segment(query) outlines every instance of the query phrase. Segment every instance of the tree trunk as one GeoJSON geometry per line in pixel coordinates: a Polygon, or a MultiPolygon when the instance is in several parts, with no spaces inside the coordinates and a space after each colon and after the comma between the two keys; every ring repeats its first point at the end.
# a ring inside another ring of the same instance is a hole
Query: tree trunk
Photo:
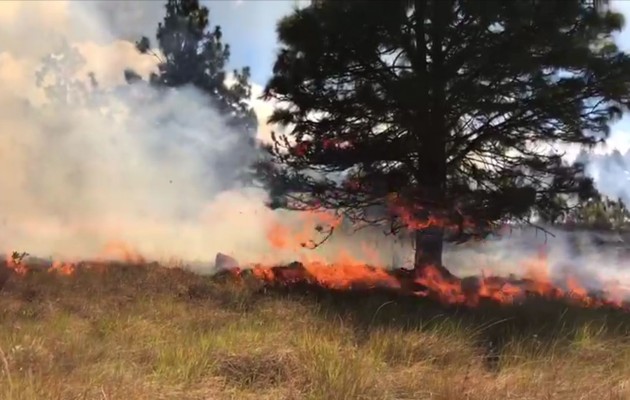
{"type": "Polygon", "coordinates": [[[440,267],[443,265],[442,261],[443,239],[443,229],[436,227],[430,227],[425,229],[416,231],[415,236],[415,251],[414,264],[416,268],[426,266],[440,267]]]}
{"type": "MultiPolygon", "coordinates": [[[[446,117],[446,80],[444,76],[445,55],[443,50],[444,34],[443,30],[451,8],[450,1],[434,2],[427,8],[427,2],[419,0],[416,3],[416,41],[419,45],[417,52],[418,59],[417,66],[423,65],[418,71],[422,96],[422,107],[417,120],[415,129],[419,139],[418,190],[418,201],[423,215],[418,216],[421,221],[428,221],[432,215],[441,217],[445,202],[447,174],[446,167],[446,143],[448,132],[446,117]],[[425,16],[431,16],[431,29],[426,32],[425,16]],[[430,50],[427,46],[427,39],[431,43],[430,50]],[[427,58],[432,61],[427,64],[427,58]]],[[[417,276],[423,275],[428,267],[436,268],[446,278],[452,276],[443,265],[442,258],[444,226],[429,226],[415,232],[415,272],[417,276]]]]}
{"type": "Polygon", "coordinates": [[[414,265],[415,275],[419,277],[425,275],[429,268],[436,270],[446,279],[454,277],[443,264],[444,226],[435,225],[415,231],[414,265]]]}

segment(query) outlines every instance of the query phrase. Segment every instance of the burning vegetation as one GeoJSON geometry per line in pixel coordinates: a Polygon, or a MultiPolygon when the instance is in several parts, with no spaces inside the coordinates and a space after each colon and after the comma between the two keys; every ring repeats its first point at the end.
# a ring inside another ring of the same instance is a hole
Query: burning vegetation
{"type": "MultiPolygon", "coordinates": [[[[630,310],[629,290],[618,282],[596,282],[598,290],[589,289],[577,276],[566,274],[561,278],[552,278],[550,264],[543,247],[532,259],[522,261],[523,275],[498,276],[482,270],[479,276],[458,277],[432,265],[411,269],[387,267],[380,259],[378,253],[365,244],[361,247],[366,254],[360,259],[343,250],[332,258],[319,256],[310,250],[322,244],[343,221],[339,218],[323,213],[303,213],[303,227],[296,231],[287,226],[276,223],[269,227],[267,237],[271,248],[278,252],[288,251],[297,261],[283,265],[265,265],[261,264],[241,265],[236,258],[220,253],[215,258],[215,273],[218,278],[226,276],[236,281],[252,278],[261,282],[267,289],[282,290],[325,290],[337,292],[387,292],[407,298],[426,298],[447,306],[477,307],[483,304],[516,305],[533,298],[562,301],[575,306],[593,308],[603,307],[630,310]],[[313,233],[324,235],[324,240],[314,241],[312,237],[313,233]],[[366,264],[365,259],[372,260],[366,264]]],[[[44,261],[32,258],[26,253],[13,252],[7,256],[4,262],[5,271],[17,276],[24,276],[33,270],[44,270],[51,274],[70,276],[80,269],[107,269],[112,262],[124,263],[128,265],[148,265],[147,259],[120,241],[108,244],[99,256],[91,260],[76,262],[64,260],[44,261]]],[[[413,222],[410,229],[414,229],[422,222],[413,222]]],[[[424,226],[440,222],[428,221],[424,226]]]]}
{"type": "MultiPolygon", "coordinates": [[[[621,310],[587,308],[531,296],[523,304],[507,307],[492,302],[480,307],[446,307],[430,299],[404,296],[391,291],[369,290],[333,290],[311,285],[307,291],[295,284],[276,291],[253,276],[211,278],[174,268],[110,261],[102,270],[97,263],[78,265],[70,276],[33,269],[18,279],[10,279],[0,293],[0,347],[3,360],[0,366],[0,399],[59,399],[83,397],[117,399],[283,399],[310,398],[387,399],[416,398],[467,399],[581,398],[627,399],[629,370],[627,337],[630,327],[630,314],[621,310]]],[[[33,265],[33,258],[22,261],[33,265]]]]}
{"type": "MultiPolygon", "coordinates": [[[[439,393],[445,399],[458,398],[465,391],[467,398],[573,398],[587,389],[585,374],[601,377],[602,386],[588,392],[624,398],[627,393],[627,344],[617,337],[630,333],[630,303],[623,301],[628,292],[619,285],[602,286],[601,292],[588,291],[575,276],[559,282],[552,277],[546,252],[525,262],[523,277],[485,275],[463,278],[443,274],[439,268],[405,269],[386,268],[365,244],[366,258],[373,260],[372,266],[344,251],[332,259],[318,258],[309,247],[322,241],[310,241],[307,233],[327,224],[340,228],[342,221],[325,214],[303,214],[306,222],[296,230],[284,225],[270,225],[267,237],[272,248],[297,255],[298,261],[284,265],[242,265],[233,257],[219,253],[215,260],[215,273],[209,278],[176,267],[164,268],[120,242],[108,244],[99,256],[82,262],[41,260],[22,252],[12,252],[0,267],[0,305],[3,309],[0,331],[0,349],[6,349],[4,370],[0,369],[0,388],[0,397],[22,389],[59,398],[98,387],[98,395],[121,399],[133,392],[136,398],[148,398],[159,393],[183,399],[230,398],[228,393],[238,393],[239,398],[304,398],[412,398],[421,392],[439,393]],[[59,365],[81,365],[77,370],[102,371],[96,379],[75,371],[62,388],[59,365]],[[111,364],[125,360],[125,384],[111,370],[111,364]],[[612,372],[597,369],[612,359],[622,367],[612,372]],[[124,350],[120,360],[109,357],[113,348],[124,350]],[[417,379],[428,374],[438,379],[417,379]]],[[[329,227],[316,230],[326,238],[329,227]]]]}

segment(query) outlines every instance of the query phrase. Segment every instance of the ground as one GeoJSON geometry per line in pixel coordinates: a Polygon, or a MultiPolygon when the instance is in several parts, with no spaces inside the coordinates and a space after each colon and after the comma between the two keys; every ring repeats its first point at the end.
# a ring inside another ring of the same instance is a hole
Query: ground
{"type": "Polygon", "coordinates": [[[301,287],[290,290],[262,290],[258,282],[203,277],[173,267],[117,265],[103,269],[79,270],[69,277],[39,271],[23,278],[12,276],[0,292],[0,399],[122,399],[597,399],[630,399],[630,316],[623,311],[573,308],[536,298],[517,308],[485,304],[476,309],[449,308],[424,300],[403,298],[389,293],[332,292],[301,287]]]}

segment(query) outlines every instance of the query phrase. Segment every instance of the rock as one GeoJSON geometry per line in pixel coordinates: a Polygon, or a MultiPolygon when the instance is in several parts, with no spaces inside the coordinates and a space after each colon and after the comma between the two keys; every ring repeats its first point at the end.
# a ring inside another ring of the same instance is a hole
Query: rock
{"type": "Polygon", "coordinates": [[[216,254],[215,261],[215,268],[218,270],[232,270],[240,268],[238,262],[234,258],[219,252],[216,254]]]}

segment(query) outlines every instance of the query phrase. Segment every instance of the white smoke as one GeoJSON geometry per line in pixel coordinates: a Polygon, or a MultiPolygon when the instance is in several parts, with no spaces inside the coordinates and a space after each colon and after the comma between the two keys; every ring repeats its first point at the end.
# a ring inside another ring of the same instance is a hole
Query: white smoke
{"type": "MultiPolygon", "coordinates": [[[[243,133],[227,126],[221,116],[208,106],[206,96],[191,87],[174,90],[160,96],[146,85],[127,85],[123,78],[123,70],[129,66],[145,77],[155,68],[156,60],[150,55],[140,55],[128,39],[137,32],[131,28],[120,33],[120,25],[110,22],[111,7],[102,4],[63,1],[49,2],[9,2],[0,2],[0,86],[0,185],[0,251],[26,251],[36,256],[70,258],[95,257],[111,242],[119,242],[151,259],[172,258],[212,262],[217,251],[232,255],[242,262],[291,260],[297,257],[294,246],[279,252],[269,244],[268,233],[270,228],[279,224],[292,227],[301,234],[295,240],[306,240],[302,217],[286,212],[275,212],[265,207],[266,194],[257,188],[230,185],[235,169],[241,168],[251,155],[240,144],[243,133]],[[49,73],[37,84],[36,76],[44,58],[55,52],[49,73]],[[91,88],[88,72],[93,72],[99,88],[91,88]]],[[[360,258],[366,247],[358,242],[350,244],[340,239],[319,251],[319,255],[336,253],[342,249],[360,258]]],[[[259,115],[259,139],[267,139],[269,130],[263,123],[273,106],[254,100],[253,104],[259,115]]],[[[146,21],[140,13],[129,16],[145,22],[155,19],[151,13],[146,21]]],[[[154,12],[157,2],[140,2],[154,12]]],[[[156,26],[148,26],[146,34],[150,36],[156,26]]]]}
{"type": "Polygon", "coordinates": [[[0,20],[3,24],[0,51],[0,146],[0,243],[3,251],[24,250],[37,255],[71,257],[93,257],[111,241],[119,241],[152,258],[170,257],[211,260],[217,251],[249,255],[265,250],[265,230],[274,215],[263,206],[264,194],[251,188],[224,191],[225,177],[244,164],[245,154],[237,147],[241,133],[227,127],[221,116],[208,106],[206,97],[191,87],[173,91],[158,100],[151,88],[140,86],[124,86],[123,69],[130,66],[146,76],[154,67],[155,59],[136,53],[132,42],[118,39],[89,3],[60,2],[3,2],[0,6],[0,20]],[[92,70],[103,91],[93,104],[74,100],[69,106],[61,103],[64,93],[47,93],[36,85],[35,74],[44,56],[59,49],[65,39],[71,47],[63,49],[61,57],[70,55],[69,48],[77,49],[86,62],[57,60],[57,64],[68,68],[52,72],[44,81],[44,85],[55,85],[75,96],[81,91],[60,81],[71,78],[89,82],[85,74],[92,70]],[[223,166],[227,170],[217,170],[214,160],[231,160],[223,166]]]}

